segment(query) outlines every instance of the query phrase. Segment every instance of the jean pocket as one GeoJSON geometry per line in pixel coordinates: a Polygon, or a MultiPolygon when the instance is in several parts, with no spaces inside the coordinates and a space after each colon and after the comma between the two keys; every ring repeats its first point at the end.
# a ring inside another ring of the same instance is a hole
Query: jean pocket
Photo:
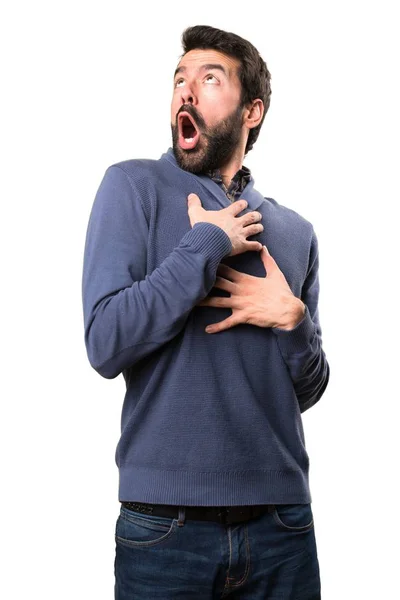
{"type": "Polygon", "coordinates": [[[177,519],[168,518],[146,515],[146,516],[126,508],[121,508],[120,513],[117,519],[115,530],[115,539],[117,543],[129,546],[152,546],[160,543],[170,538],[176,530],[177,526],[177,519]]]}
{"type": "Polygon", "coordinates": [[[275,521],[278,526],[286,531],[301,532],[310,531],[314,524],[313,514],[311,507],[311,502],[307,504],[280,504],[274,505],[273,516],[275,521]]]}

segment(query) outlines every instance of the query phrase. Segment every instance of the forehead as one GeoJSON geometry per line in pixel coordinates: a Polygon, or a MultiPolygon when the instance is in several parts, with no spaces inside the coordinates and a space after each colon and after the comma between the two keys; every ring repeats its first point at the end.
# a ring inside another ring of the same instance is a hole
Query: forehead
{"type": "Polygon", "coordinates": [[[194,49],[185,54],[181,59],[176,68],[184,67],[188,70],[199,70],[203,64],[213,63],[222,65],[226,71],[230,79],[237,77],[237,73],[240,66],[240,61],[221,52],[214,50],[194,49]]]}

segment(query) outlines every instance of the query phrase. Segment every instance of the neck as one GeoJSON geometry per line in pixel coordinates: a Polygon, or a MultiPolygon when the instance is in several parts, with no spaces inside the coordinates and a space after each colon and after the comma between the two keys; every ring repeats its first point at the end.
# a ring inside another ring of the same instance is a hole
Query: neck
{"type": "Polygon", "coordinates": [[[236,172],[242,168],[242,166],[244,155],[242,148],[239,148],[235,153],[228,162],[220,167],[220,171],[223,182],[226,187],[229,187],[229,185],[236,172]]]}

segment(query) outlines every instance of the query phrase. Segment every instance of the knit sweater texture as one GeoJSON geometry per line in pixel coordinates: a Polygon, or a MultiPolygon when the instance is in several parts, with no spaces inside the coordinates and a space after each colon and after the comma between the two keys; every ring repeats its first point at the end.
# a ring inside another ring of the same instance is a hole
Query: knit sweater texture
{"type": "Polygon", "coordinates": [[[196,192],[206,210],[219,210],[232,204],[219,185],[206,175],[195,175],[180,168],[171,147],[158,159],[134,159],[115,163],[106,170],[95,197],[86,233],[82,283],[85,344],[90,364],[102,377],[112,379],[122,373],[127,385],[121,413],[121,433],[114,456],[119,470],[119,500],[185,506],[228,506],[311,502],[309,467],[301,414],[316,404],[325,391],[329,378],[329,367],[322,345],[318,308],[319,286],[319,258],[317,237],[311,223],[296,212],[257,192],[253,175],[241,195],[249,204],[238,216],[257,209],[262,215],[263,232],[248,238],[265,244],[283,273],[294,295],[306,303],[304,318],[291,330],[242,324],[214,334],[205,333],[205,327],[231,316],[230,308],[196,306],[206,295],[229,296],[229,292],[213,287],[219,262],[256,277],[268,277],[259,253],[252,250],[230,258],[231,241],[223,229],[206,221],[190,226],[187,196],[196,192]]]}

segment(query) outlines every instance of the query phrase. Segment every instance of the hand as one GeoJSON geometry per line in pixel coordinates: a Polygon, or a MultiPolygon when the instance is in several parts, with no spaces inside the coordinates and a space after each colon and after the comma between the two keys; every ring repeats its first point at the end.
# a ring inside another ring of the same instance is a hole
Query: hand
{"type": "Polygon", "coordinates": [[[262,243],[254,241],[247,241],[247,237],[261,232],[264,228],[262,224],[256,222],[261,220],[262,216],[258,211],[254,211],[247,213],[241,217],[235,216],[246,208],[248,204],[246,200],[238,200],[233,202],[230,206],[216,211],[203,209],[199,197],[193,193],[188,195],[188,213],[192,228],[196,222],[207,222],[212,223],[222,228],[229,237],[232,245],[232,249],[228,256],[232,256],[243,253],[250,250],[259,251],[262,249],[262,243]]]}
{"type": "Polygon", "coordinates": [[[298,298],[293,295],[284,275],[264,245],[260,255],[267,273],[267,277],[255,277],[238,271],[222,263],[218,266],[215,287],[231,292],[229,297],[210,296],[201,301],[198,306],[226,307],[232,309],[232,315],[223,321],[211,325],[206,328],[206,333],[214,333],[222,331],[242,323],[255,325],[259,327],[276,327],[289,330],[293,328],[303,319],[305,312],[305,304],[298,298]]]}

